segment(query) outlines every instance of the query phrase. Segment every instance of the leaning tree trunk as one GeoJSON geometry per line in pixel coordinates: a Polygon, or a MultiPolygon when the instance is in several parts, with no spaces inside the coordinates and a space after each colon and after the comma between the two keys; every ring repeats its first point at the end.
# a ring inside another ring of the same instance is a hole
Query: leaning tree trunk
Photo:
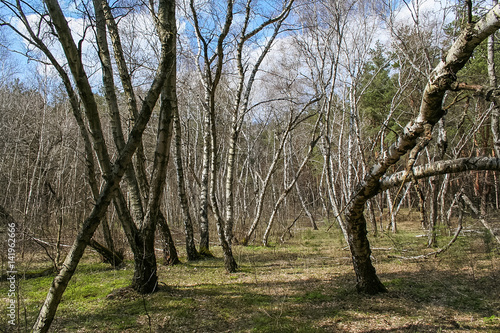
{"type": "Polygon", "coordinates": [[[314,136],[318,127],[321,117],[319,117],[315,125],[313,132],[313,136],[309,146],[308,151],[295,175],[290,184],[286,186],[282,193],[276,202],[268,222],[268,225],[263,236],[263,240],[262,241],[264,246],[268,247],[268,240],[272,226],[278,210],[281,204],[286,198],[288,194],[296,183],[301,174],[308,162],[311,156],[316,145],[320,138],[320,136],[314,138],[314,136]]]}
{"type": "Polygon", "coordinates": [[[164,265],[175,265],[180,263],[178,256],[170,230],[168,226],[167,221],[163,214],[159,213],[157,222],[159,226],[161,234],[163,238],[165,243],[163,253],[164,251],[164,265]]]}
{"type": "MultiPolygon", "coordinates": [[[[31,37],[31,42],[45,54],[60,76],[62,80],[69,98],[70,104],[81,135],[84,141],[85,157],[88,182],[90,186],[94,199],[97,200],[99,195],[95,172],[95,166],[91,141],[81,113],[80,102],[74,90],[70,79],[65,69],[61,66],[48,48],[39,37],[35,34],[30,25],[28,20],[23,11],[19,9],[19,15],[23,24],[31,37]]],[[[114,246],[106,216],[104,215],[102,222],[104,237],[109,251],[114,252],[114,256],[119,257],[119,253],[115,253],[114,246]]],[[[109,159],[105,160],[108,154],[98,148],[97,152],[103,173],[108,174],[111,172],[109,159]]],[[[99,121],[89,122],[93,135],[94,142],[99,143],[95,146],[99,147],[102,139],[99,121]]],[[[86,108],[88,118],[92,119],[96,118],[91,115],[93,108],[91,105],[90,108],[86,108]]],[[[82,84],[80,80],[80,89],[82,84]]],[[[90,107],[87,103],[86,107],[90,107]]],[[[73,65],[77,64],[74,61],[73,65]]]]}
{"type": "MultiPolygon", "coordinates": [[[[102,0],[93,0],[95,13],[96,37],[99,57],[101,64],[102,79],[105,95],[106,104],[107,104],[110,116],[110,125],[113,139],[118,152],[125,146],[125,139],[121,123],[121,117],[118,104],[118,99],[116,93],[116,89],[110,51],[108,46],[106,28],[106,21],[102,3],[102,0]]],[[[135,172],[133,162],[126,169],[125,177],[128,187],[128,199],[135,221],[141,221],[144,217],[144,210],[138,183],[135,172]]]]}
{"type": "Polygon", "coordinates": [[[164,8],[165,21],[157,24],[157,29],[161,36],[169,36],[165,39],[166,59],[166,68],[167,74],[162,89],[159,113],[158,128],[151,180],[149,190],[147,210],[143,221],[139,228],[139,238],[143,246],[140,260],[135,260],[135,267],[133,283],[134,289],[142,294],[156,291],[157,285],[156,257],[154,248],[156,227],[159,223],[164,236],[169,256],[169,261],[173,264],[178,262],[177,253],[166,221],[160,210],[161,202],[164,193],[173,127],[173,118],[177,108],[176,75],[176,39],[177,35],[175,13],[175,1],[172,5],[164,8]]]}
{"type": "MultiPolygon", "coordinates": [[[[124,94],[126,98],[126,104],[131,120],[131,126],[134,126],[135,122],[138,117],[139,111],[132,81],[125,58],[117,24],[110,7],[108,1],[101,1],[110,39],[113,47],[113,53],[124,94]]],[[[135,154],[135,166],[138,184],[140,188],[140,192],[145,196],[149,193],[148,177],[146,173],[145,166],[146,157],[145,156],[142,140],[135,154]]],[[[144,201],[147,201],[147,197],[143,197],[144,201]]]]}
{"type": "Polygon", "coordinates": [[[364,217],[364,210],[366,202],[380,191],[380,180],[391,166],[398,162],[400,158],[417,145],[417,139],[423,134],[425,130],[433,127],[444,114],[442,106],[443,99],[447,90],[459,88],[456,82],[456,74],[467,62],[475,48],[490,35],[500,28],[500,8],[497,4],[476,24],[467,26],[454,43],[446,55],[432,72],[424,91],[418,116],[406,125],[403,132],[392,146],[388,150],[387,154],[376,163],[356,188],[346,212],[346,221],[349,238],[349,244],[352,255],[353,264],[356,274],[358,291],[373,294],[386,291],[385,287],[379,280],[370,258],[371,252],[366,230],[366,221],[364,217]]]}
{"type": "MultiPolygon", "coordinates": [[[[161,101],[157,143],[153,168],[153,180],[159,183],[152,183],[147,197],[150,205],[161,197],[161,191],[157,187],[163,188],[165,180],[154,173],[166,174],[165,168],[168,161],[168,153],[164,152],[170,145],[173,108],[177,107],[175,86],[176,78],[176,70],[175,55],[176,39],[174,35],[174,38],[169,38],[167,47],[170,57],[167,66],[169,74],[163,89],[161,101]]],[[[106,6],[102,0],[94,0],[94,6],[96,22],[96,30],[97,42],[101,64],[105,97],[111,118],[110,123],[115,144],[118,151],[124,148],[125,143],[115,86],[111,57],[107,40],[105,11],[106,6]]],[[[149,212],[149,220],[145,220],[146,218],[138,181],[132,162],[126,169],[125,176],[128,187],[128,197],[135,223],[141,226],[137,237],[130,238],[129,241],[137,241],[141,244],[135,244],[130,247],[141,251],[134,256],[139,260],[145,259],[145,264],[135,263],[143,271],[156,271],[156,260],[148,257],[155,256],[153,247],[153,253],[143,251],[152,251],[149,247],[150,239],[139,239],[143,236],[152,237],[154,242],[154,232],[144,234],[143,230],[150,229],[154,230],[156,226],[147,226],[148,223],[156,223],[159,217],[164,217],[160,213],[158,207],[146,207],[152,212],[149,212]],[[155,266],[147,269],[142,266],[148,266],[153,263],[155,266]]],[[[162,219],[161,228],[169,255],[171,264],[178,262],[177,253],[167,223],[162,219]]],[[[164,34],[175,33],[175,28],[157,25],[158,32],[164,34]]],[[[149,281],[143,281],[147,288],[137,287],[140,291],[149,289],[149,281]]],[[[133,286],[140,286],[142,282],[136,283],[139,278],[134,277],[133,286]]],[[[121,62],[118,56],[122,52],[115,46],[118,62],[121,62]]],[[[134,272],[135,276],[141,276],[144,272],[134,272]]],[[[113,24],[108,24],[112,32],[113,24]]],[[[114,37],[115,43],[118,37],[114,37]]]]}
{"type": "MultiPolygon", "coordinates": [[[[142,134],[147,124],[165,77],[165,71],[160,71],[159,75],[155,80],[149,94],[146,98],[146,102],[141,113],[141,118],[130,134],[129,139],[114,165],[112,174],[108,177],[97,201],[90,215],[84,222],[79,233],[72,246],[64,262],[60,271],[53,281],[44,303],[33,328],[33,332],[47,332],[53,319],[62,296],[69,282],[73,275],[86,247],[89,243],[102,218],[106,212],[110,202],[119,186],[120,181],[124,174],[127,166],[130,162],[133,154],[139,143],[142,134]]],[[[49,8],[53,9],[54,2],[51,1],[49,8]]]]}
{"type": "MultiPolygon", "coordinates": [[[[141,112],[134,127],[130,133],[128,141],[121,151],[117,160],[112,167],[112,172],[107,175],[105,184],[95,205],[90,215],[85,221],[64,262],[63,267],[54,280],[43,304],[33,328],[33,332],[47,332],[54,317],[59,303],[64,292],[77,267],[86,247],[104,215],[115,192],[119,187],[120,182],[141,140],[142,135],[148,123],[153,110],[167,76],[168,52],[165,46],[166,40],[171,36],[163,34],[162,39],[162,51],[159,66],[151,87],[144,100],[141,112]]],[[[97,110],[96,104],[77,49],[67,22],[57,0],[45,0],[48,11],[57,32],[79,92],[86,110],[92,112],[97,110]]],[[[159,17],[162,21],[168,18],[167,9],[174,10],[175,6],[174,1],[160,1],[159,17]]],[[[98,155],[105,152],[105,146],[99,147],[99,143],[104,145],[104,141],[98,138],[97,142],[98,155]]],[[[100,127],[98,118],[89,118],[89,123],[93,122],[100,127]]]]}

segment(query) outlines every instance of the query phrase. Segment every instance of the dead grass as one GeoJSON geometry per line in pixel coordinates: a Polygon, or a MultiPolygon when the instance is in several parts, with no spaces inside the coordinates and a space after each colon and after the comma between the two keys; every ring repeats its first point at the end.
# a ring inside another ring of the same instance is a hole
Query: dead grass
{"type": "MultiPolygon", "coordinates": [[[[79,268],[64,297],[52,327],[54,332],[390,332],[500,332],[500,258],[497,248],[481,233],[471,233],[461,237],[449,251],[438,257],[419,261],[403,261],[389,256],[419,254],[425,251],[425,239],[414,237],[422,231],[412,229],[412,223],[403,222],[397,235],[382,234],[372,239],[373,257],[379,276],[389,289],[388,293],[375,296],[358,295],[355,291],[355,279],[350,260],[350,256],[338,231],[301,229],[289,242],[268,248],[256,246],[243,247],[235,246],[234,252],[241,269],[235,274],[225,274],[219,248],[213,247],[216,258],[172,267],[159,266],[160,290],[152,295],[141,296],[126,288],[132,275],[133,264],[129,262],[124,269],[116,271],[95,261],[95,254],[89,253],[79,268]]],[[[31,326],[51,282],[51,276],[23,281],[21,285],[21,326],[26,329],[31,326]]],[[[6,284],[1,282],[0,293],[6,296],[6,284]]],[[[448,241],[444,231],[439,240],[442,245],[448,241]]],[[[0,327],[4,327],[5,316],[1,316],[0,327]]],[[[2,313],[6,313],[5,302],[0,307],[2,313]]]]}

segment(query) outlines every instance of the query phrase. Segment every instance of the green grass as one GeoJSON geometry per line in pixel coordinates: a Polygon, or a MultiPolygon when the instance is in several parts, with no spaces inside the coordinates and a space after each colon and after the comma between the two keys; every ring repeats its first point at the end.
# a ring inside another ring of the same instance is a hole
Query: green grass
{"type": "MultiPolygon", "coordinates": [[[[478,233],[462,237],[443,255],[418,261],[397,259],[393,256],[408,256],[427,252],[426,239],[414,237],[422,232],[400,225],[400,233],[394,235],[385,233],[369,239],[373,247],[373,258],[378,274],[389,290],[387,294],[372,296],[358,295],[355,290],[355,279],[350,259],[340,232],[336,229],[315,231],[307,229],[296,232],[294,237],[285,244],[276,243],[273,247],[250,246],[246,247],[234,246],[234,255],[240,267],[237,273],[227,274],[224,269],[220,248],[212,247],[215,258],[169,267],[159,265],[160,291],[150,295],[139,295],[128,288],[133,272],[133,263],[128,261],[123,269],[115,270],[100,262],[90,251],[84,258],[64,295],[52,327],[55,332],[314,332],[500,332],[500,285],[500,259],[494,244],[488,244],[488,239],[478,233]]],[[[54,277],[50,276],[23,280],[20,286],[20,328],[29,328],[33,323],[54,277]]],[[[7,285],[4,281],[0,285],[0,294],[7,295],[7,285]]],[[[448,235],[442,235],[439,239],[440,245],[448,242],[448,235]]],[[[0,311],[6,314],[5,301],[0,306],[0,311]]],[[[1,316],[0,327],[4,327],[6,316],[1,316]]]]}

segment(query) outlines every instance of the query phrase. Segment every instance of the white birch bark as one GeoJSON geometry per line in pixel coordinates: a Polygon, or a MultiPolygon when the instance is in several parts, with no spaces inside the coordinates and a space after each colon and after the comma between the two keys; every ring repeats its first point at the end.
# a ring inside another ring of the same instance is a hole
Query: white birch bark
{"type": "Polygon", "coordinates": [[[248,31],[251,20],[252,10],[251,1],[247,2],[245,10],[245,17],[239,40],[237,44],[237,54],[236,58],[238,71],[238,85],[231,123],[231,130],[228,153],[226,164],[227,170],[226,174],[225,193],[226,198],[225,213],[226,222],[225,235],[227,241],[231,247],[233,236],[234,214],[234,195],[235,159],[237,143],[245,116],[248,111],[249,100],[255,80],[257,74],[264,59],[268,53],[276,37],[281,30],[281,26],[283,22],[289,14],[294,0],[289,0],[280,14],[265,21],[254,29],[248,31]],[[265,45],[256,62],[253,67],[247,80],[243,56],[243,50],[248,40],[256,35],[270,25],[276,23],[273,33],[267,40],[265,45]]]}
{"type": "Polygon", "coordinates": [[[451,89],[456,83],[456,73],[463,67],[470,57],[476,46],[500,28],[500,8],[497,4],[480,20],[476,24],[467,26],[451,47],[447,54],[436,67],[433,71],[425,88],[418,116],[407,124],[396,142],[388,149],[387,156],[375,163],[369,172],[359,184],[346,213],[350,247],[353,257],[353,263],[357,278],[357,287],[359,291],[367,293],[376,293],[385,291],[386,289],[378,278],[370,258],[371,251],[366,234],[366,221],[364,217],[364,207],[367,201],[381,190],[380,180],[385,174],[390,166],[394,165],[399,159],[416,145],[417,139],[423,133],[426,126],[433,127],[444,114],[442,107],[443,98],[447,90],[451,89]]]}
{"type": "MultiPolygon", "coordinates": [[[[312,138],[307,153],[292,180],[288,185],[286,185],[278,199],[275,204],[267,225],[262,241],[264,246],[268,247],[268,240],[271,229],[278,210],[281,204],[285,199],[292,188],[293,188],[305,167],[311,156],[314,148],[320,137],[312,138]]],[[[313,131],[313,135],[314,135],[321,119],[319,116],[313,131]]]]}
{"type": "Polygon", "coordinates": [[[463,193],[461,195],[462,200],[469,206],[474,213],[474,214],[478,215],[480,220],[483,225],[491,234],[500,245],[500,236],[496,234],[494,230],[491,225],[487,222],[483,214],[481,214],[480,209],[478,209],[468,197],[463,193]]]}
{"type": "Polygon", "coordinates": [[[276,170],[278,162],[286,143],[287,137],[292,130],[303,121],[310,116],[302,117],[301,116],[308,107],[318,101],[318,98],[313,98],[295,115],[290,114],[286,127],[281,134],[282,136],[277,147],[275,150],[272,161],[267,171],[266,177],[261,182],[260,189],[256,200],[257,204],[255,215],[251,224],[240,244],[247,246],[261,219],[265,196],[271,180],[271,178],[276,170]]]}
{"type": "MultiPolygon", "coordinates": [[[[150,89],[144,101],[141,112],[127,142],[121,151],[117,160],[112,166],[110,173],[106,175],[106,181],[98,199],[90,215],[85,221],[64,262],[63,267],[55,278],[53,282],[33,328],[33,332],[47,332],[53,319],[62,295],[75,271],[85,249],[104,214],[131,160],[133,155],[141,140],[141,136],[147,124],[167,76],[168,55],[169,51],[166,47],[167,40],[170,36],[163,34],[161,38],[162,46],[162,55],[158,69],[150,89]]],[[[87,112],[97,111],[94,98],[77,49],[72,37],[71,31],[57,0],[46,0],[45,3],[53,23],[58,33],[59,38],[82,100],[87,112]]],[[[175,5],[173,1],[160,1],[160,10],[159,15],[161,20],[168,20],[168,10],[175,10],[175,5]]],[[[107,155],[104,143],[99,137],[99,133],[92,132],[95,142],[104,145],[96,148],[99,155],[107,155]]],[[[89,118],[89,122],[100,128],[98,116],[97,119],[89,118]]]]}
{"type": "Polygon", "coordinates": [[[200,255],[210,254],[208,246],[208,199],[210,201],[215,219],[220,242],[223,249],[227,272],[234,272],[237,266],[232,255],[231,247],[227,242],[225,235],[225,222],[220,213],[216,196],[217,176],[219,172],[217,150],[217,138],[215,110],[216,106],[215,96],[221,78],[225,54],[224,49],[224,44],[233,22],[233,0],[227,0],[225,10],[226,10],[221,30],[216,39],[214,35],[208,37],[204,36],[199,20],[199,15],[195,3],[191,0],[189,4],[198,43],[198,68],[204,91],[203,110],[204,114],[203,139],[203,164],[200,195],[200,225],[202,233],[200,248],[200,255]],[[213,37],[215,41],[215,48],[212,55],[209,46],[213,37]]]}

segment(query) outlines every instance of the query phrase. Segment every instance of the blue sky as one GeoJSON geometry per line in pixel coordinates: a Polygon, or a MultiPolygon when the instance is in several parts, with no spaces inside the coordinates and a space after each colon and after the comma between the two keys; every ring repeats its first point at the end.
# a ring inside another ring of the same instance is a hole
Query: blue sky
{"type": "MultiPolygon", "coordinates": [[[[18,72],[17,76],[21,78],[31,78],[32,74],[39,66],[20,54],[26,51],[26,45],[18,39],[13,32],[3,27],[0,33],[3,44],[18,52],[11,52],[8,60],[15,64],[18,72]]],[[[200,17],[208,30],[213,30],[216,38],[220,27],[213,29],[218,25],[213,19],[209,12],[215,5],[221,13],[218,18],[223,21],[224,17],[225,1],[216,1],[212,0],[204,3],[205,14],[200,17]]],[[[61,5],[78,35],[83,29],[83,22],[79,18],[80,12],[76,9],[73,1],[63,0],[61,5]]],[[[442,9],[449,1],[445,0],[418,0],[421,10],[422,15],[434,14],[439,13],[442,9]]],[[[397,0],[392,2],[392,6],[402,5],[397,15],[397,20],[401,22],[411,22],[412,18],[411,10],[415,9],[415,5],[417,1],[403,5],[403,1],[397,0]]],[[[258,24],[263,18],[258,16],[264,11],[271,9],[272,5],[281,4],[281,1],[255,0],[258,5],[255,10],[254,24],[258,24]]],[[[191,30],[181,11],[178,11],[178,17],[181,23],[180,32],[185,33],[191,30]]],[[[243,18],[241,5],[235,7],[236,13],[234,19],[234,25],[238,25],[243,18]]],[[[2,1],[0,8],[0,14],[4,19],[9,20],[8,13],[5,7],[5,1],[2,1]]],[[[147,50],[150,46],[147,41],[141,42],[137,41],[140,50],[147,50]]],[[[30,0],[29,3],[36,8],[43,8],[42,1],[38,0],[34,1],[30,0]]],[[[95,57],[91,39],[84,48],[88,48],[88,53],[95,57]]],[[[391,36],[380,34],[379,39],[386,40],[391,36]]],[[[204,2],[198,1],[196,2],[201,5],[204,2]]],[[[6,62],[5,57],[1,61],[6,62]]],[[[29,14],[29,8],[26,13],[29,14]]],[[[281,38],[285,38],[282,34],[281,38]]],[[[101,75],[94,75],[98,77],[101,75]]]]}

